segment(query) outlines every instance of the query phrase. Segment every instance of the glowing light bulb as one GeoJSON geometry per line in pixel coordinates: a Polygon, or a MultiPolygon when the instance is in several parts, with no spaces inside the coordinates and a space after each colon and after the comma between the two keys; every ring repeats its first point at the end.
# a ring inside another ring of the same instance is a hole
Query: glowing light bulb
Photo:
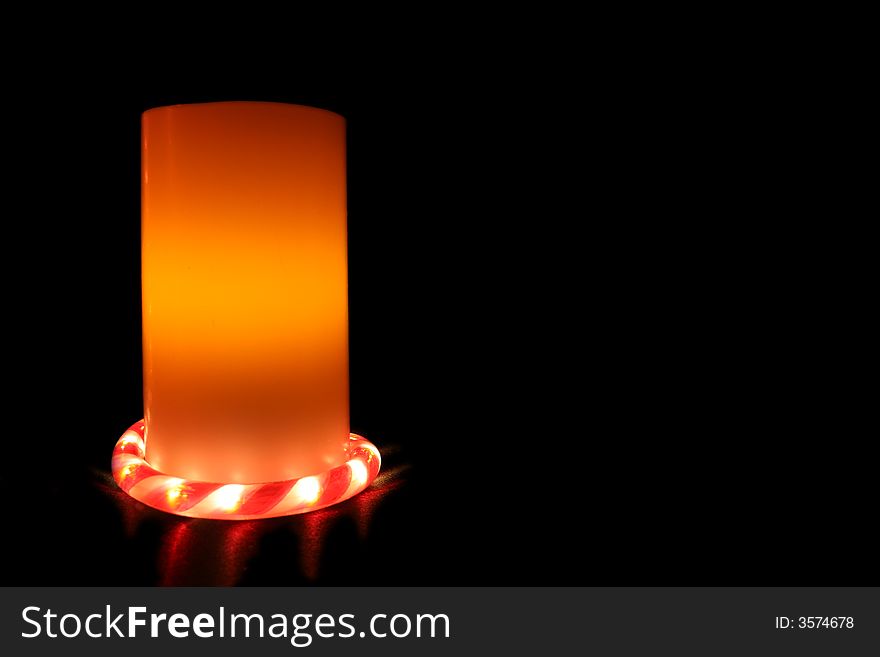
{"type": "Polygon", "coordinates": [[[181,497],[186,497],[185,492],[185,481],[182,479],[171,479],[166,484],[167,491],[166,492],[166,497],[168,502],[173,505],[179,502],[181,497]]]}
{"type": "Polygon", "coordinates": [[[300,479],[294,487],[293,491],[302,502],[308,504],[313,504],[320,497],[321,487],[317,478],[313,476],[309,476],[300,479]]]}
{"type": "Polygon", "coordinates": [[[237,510],[241,505],[242,501],[241,497],[244,490],[245,486],[236,484],[230,484],[222,487],[214,493],[215,500],[220,508],[225,511],[230,512],[237,510]]]}
{"type": "Polygon", "coordinates": [[[368,478],[368,471],[366,466],[360,459],[355,459],[348,462],[348,465],[351,471],[351,481],[359,487],[364,485],[368,478]]]}

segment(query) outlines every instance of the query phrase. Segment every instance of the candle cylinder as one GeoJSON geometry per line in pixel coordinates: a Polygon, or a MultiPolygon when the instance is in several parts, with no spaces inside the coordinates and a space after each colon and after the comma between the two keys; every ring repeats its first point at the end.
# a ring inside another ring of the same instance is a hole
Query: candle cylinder
{"type": "Polygon", "coordinates": [[[180,478],[236,484],[289,480],[343,465],[349,438],[345,119],[334,113],[304,106],[257,102],[220,102],[155,108],[143,114],[142,229],[143,339],[145,406],[145,460],[154,469],[180,478]]]}

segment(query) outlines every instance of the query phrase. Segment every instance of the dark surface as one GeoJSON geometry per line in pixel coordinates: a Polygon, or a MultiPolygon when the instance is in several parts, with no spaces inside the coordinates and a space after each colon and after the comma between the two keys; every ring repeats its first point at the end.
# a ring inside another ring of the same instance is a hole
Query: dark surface
{"type": "MultiPolygon", "coordinates": [[[[532,71],[517,59],[506,66],[441,66],[412,75],[383,69],[328,79],[319,87],[291,73],[266,84],[232,73],[218,81],[181,73],[173,83],[160,70],[125,82],[99,69],[74,67],[12,83],[20,102],[5,107],[7,183],[4,229],[7,410],[1,488],[5,509],[0,583],[9,584],[876,584],[877,560],[868,538],[876,519],[876,486],[862,435],[849,425],[847,409],[867,402],[834,367],[830,317],[849,301],[830,293],[827,272],[837,247],[833,230],[816,239],[810,214],[822,206],[786,178],[781,138],[759,119],[728,121],[728,101],[692,103],[693,79],[661,80],[644,66],[627,72],[593,69],[586,93],[572,73],[551,68],[532,71]],[[352,430],[371,438],[385,453],[385,473],[376,488],[338,508],[289,519],[227,524],[176,518],[146,509],[120,493],[108,477],[109,455],[121,431],[142,416],[139,287],[139,113],[169,102],[256,99],[316,104],[348,118],[352,430]]],[[[785,89],[749,87],[769,113],[786,102],[785,89]]]]}

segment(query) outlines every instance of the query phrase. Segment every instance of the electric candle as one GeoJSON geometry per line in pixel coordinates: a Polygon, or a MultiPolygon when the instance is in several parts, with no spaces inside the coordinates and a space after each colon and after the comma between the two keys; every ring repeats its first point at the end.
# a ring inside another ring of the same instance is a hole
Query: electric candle
{"type": "Polygon", "coordinates": [[[153,476],[149,500],[145,482],[132,484],[129,492],[148,504],[154,498],[179,513],[180,497],[194,496],[188,482],[213,482],[209,517],[237,516],[254,481],[290,485],[284,493],[305,508],[320,505],[328,472],[346,472],[347,481],[334,484],[343,493],[353,494],[367,485],[378,471],[378,451],[358,436],[362,458],[352,459],[353,437],[349,437],[345,121],[340,115],[314,108],[276,103],[225,102],[159,107],[143,114],[142,250],[144,391],[145,421],[128,432],[133,449],[119,453],[115,465],[145,467],[172,480],[160,485],[153,476]]]}

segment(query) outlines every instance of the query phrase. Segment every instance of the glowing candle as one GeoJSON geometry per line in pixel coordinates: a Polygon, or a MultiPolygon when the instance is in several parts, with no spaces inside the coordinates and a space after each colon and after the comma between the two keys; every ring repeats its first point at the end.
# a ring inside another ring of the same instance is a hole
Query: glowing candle
{"type": "Polygon", "coordinates": [[[145,421],[136,423],[119,439],[113,454],[113,476],[124,491],[148,505],[177,514],[208,518],[257,518],[304,512],[341,501],[368,487],[380,469],[379,453],[371,443],[348,432],[348,309],[345,192],[345,122],[340,115],[315,108],[275,103],[230,102],[160,107],[143,114],[143,215],[142,222],[145,421]]]}
{"type": "Polygon", "coordinates": [[[366,439],[349,433],[345,160],[345,124],[341,116],[315,108],[273,103],[231,102],[162,107],[148,111],[143,116],[142,256],[145,420],[134,424],[117,442],[112,459],[112,475],[122,489],[145,504],[171,513],[202,518],[249,519],[305,512],[345,500],[368,487],[380,469],[379,451],[366,439]]]}
{"type": "MultiPolygon", "coordinates": [[[[142,260],[146,462],[158,470],[183,478],[236,484],[291,479],[327,470],[346,461],[344,448],[349,435],[348,392],[345,129],[342,116],[315,108],[275,103],[225,102],[159,107],[143,114],[142,260]]],[[[235,506],[230,488],[220,505],[235,506]]]]}

